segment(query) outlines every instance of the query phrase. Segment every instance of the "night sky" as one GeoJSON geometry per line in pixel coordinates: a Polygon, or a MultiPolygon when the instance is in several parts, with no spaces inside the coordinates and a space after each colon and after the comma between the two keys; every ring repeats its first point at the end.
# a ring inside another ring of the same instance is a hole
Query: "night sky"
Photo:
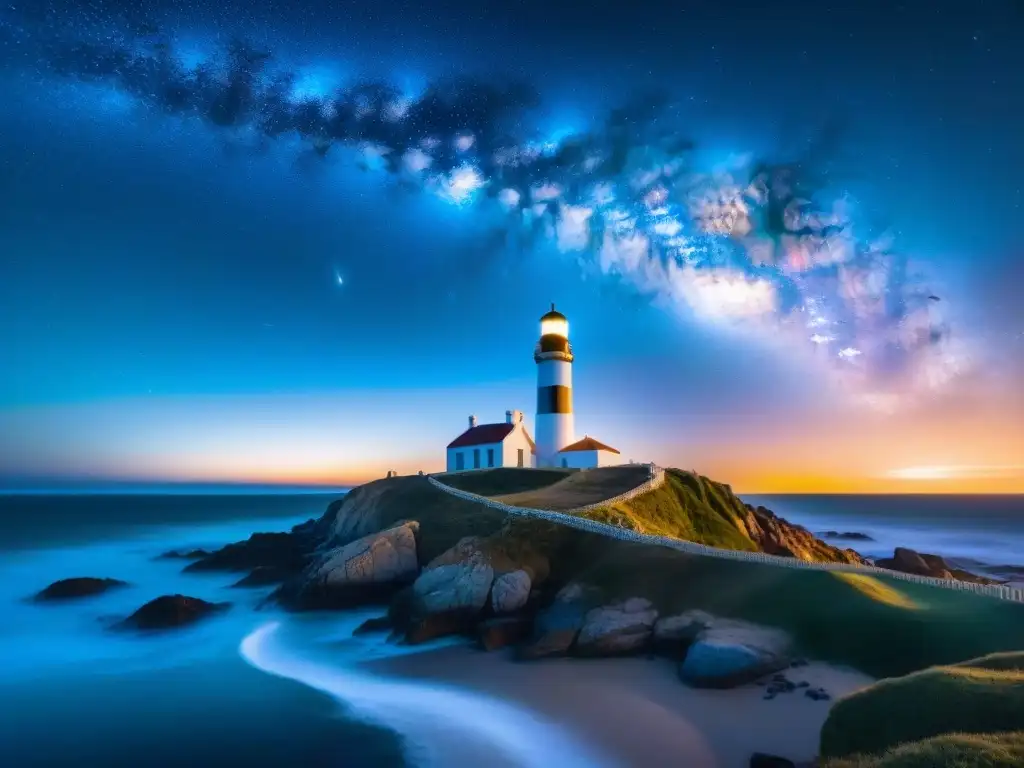
{"type": "Polygon", "coordinates": [[[1024,491],[1024,5],[1014,0],[887,2],[499,2],[52,2],[13,0],[0,13],[0,486],[156,481],[340,484],[444,466],[444,447],[474,413],[486,423],[517,407],[533,422],[537,320],[553,301],[571,321],[577,430],[618,447],[625,458],[696,469],[743,491],[1024,491]]]}

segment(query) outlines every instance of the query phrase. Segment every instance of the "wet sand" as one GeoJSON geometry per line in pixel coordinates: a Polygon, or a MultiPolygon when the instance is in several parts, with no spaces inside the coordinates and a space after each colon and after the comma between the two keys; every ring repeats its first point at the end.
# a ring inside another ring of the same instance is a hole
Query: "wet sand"
{"type": "Polygon", "coordinates": [[[820,730],[833,700],[871,683],[872,679],[858,672],[815,663],[786,672],[791,681],[825,689],[832,697],[832,701],[812,701],[801,688],[766,701],[764,687],[753,685],[725,691],[691,689],[679,682],[674,664],[664,659],[633,658],[613,659],[555,659],[516,663],[504,652],[488,653],[472,648],[452,647],[366,663],[367,669],[383,675],[448,684],[471,689],[529,707],[538,714],[581,737],[621,766],[674,766],[693,768],[746,768],[753,752],[764,752],[803,762],[816,757],[820,730]]]}

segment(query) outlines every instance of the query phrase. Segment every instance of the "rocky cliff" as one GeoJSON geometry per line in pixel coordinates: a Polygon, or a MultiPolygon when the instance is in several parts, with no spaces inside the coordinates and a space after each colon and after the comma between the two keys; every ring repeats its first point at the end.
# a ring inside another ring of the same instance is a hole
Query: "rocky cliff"
{"type": "MultiPolygon", "coordinates": [[[[860,582],[834,578],[833,574],[685,554],[662,546],[633,543],[527,517],[507,516],[481,503],[454,498],[417,476],[381,480],[356,488],[318,519],[276,536],[257,535],[192,562],[188,569],[261,569],[261,581],[269,570],[283,582],[271,598],[294,610],[343,608],[368,604],[387,606],[387,617],[372,623],[413,644],[453,633],[476,637],[486,649],[515,645],[522,659],[558,654],[613,655],[668,648],[681,662],[681,677],[692,684],[720,685],[784,667],[798,644],[860,651],[851,642],[889,624],[864,624],[874,611],[905,611],[912,599],[882,601],[888,587],[865,576],[860,582]]],[[[853,550],[835,548],[762,507],[745,504],[726,486],[690,472],[669,469],[665,484],[624,504],[592,510],[585,515],[643,532],[673,536],[721,548],[764,552],[811,561],[858,563],[865,561],[853,550]]],[[[473,479],[477,494],[509,485],[481,474],[473,479]]],[[[537,476],[548,483],[560,482],[557,476],[537,476]]],[[[896,613],[898,622],[912,618],[896,613]]],[[[880,658],[878,671],[888,671],[880,658]]]]}

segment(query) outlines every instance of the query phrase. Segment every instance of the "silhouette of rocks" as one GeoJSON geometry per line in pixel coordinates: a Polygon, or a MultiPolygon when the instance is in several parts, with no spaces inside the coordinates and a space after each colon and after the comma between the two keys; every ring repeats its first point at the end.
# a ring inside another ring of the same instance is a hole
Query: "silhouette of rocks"
{"type": "Polygon", "coordinates": [[[74,577],[55,581],[35,595],[36,601],[61,601],[82,598],[101,594],[113,588],[127,586],[126,582],[110,578],[82,577],[74,577]]]}
{"type": "Polygon", "coordinates": [[[161,596],[145,604],[117,626],[121,628],[130,628],[146,630],[166,629],[190,625],[212,614],[225,611],[231,603],[211,603],[198,598],[177,594],[161,596]]]}

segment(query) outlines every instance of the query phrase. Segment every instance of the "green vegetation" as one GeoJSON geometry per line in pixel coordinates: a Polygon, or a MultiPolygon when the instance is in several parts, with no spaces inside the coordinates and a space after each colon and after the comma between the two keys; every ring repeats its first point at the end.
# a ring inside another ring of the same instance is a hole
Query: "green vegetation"
{"type": "Polygon", "coordinates": [[[742,502],[725,487],[692,474],[675,470],[669,470],[664,484],[655,490],[640,495],[625,503],[601,508],[584,513],[586,518],[627,528],[644,534],[668,536],[720,548],[748,551],[760,551],[759,547],[746,535],[746,528],[742,522],[746,509],[742,502]]]}
{"type": "Polygon", "coordinates": [[[884,755],[827,760],[822,768],[1019,768],[1024,765],[1024,732],[981,735],[949,734],[903,745],[887,751],[884,755]]]}
{"type": "Polygon", "coordinates": [[[331,520],[339,509],[342,516],[366,517],[371,521],[366,530],[356,535],[387,528],[403,520],[417,520],[420,525],[418,540],[420,562],[428,562],[452,546],[465,536],[488,536],[500,530],[506,516],[477,502],[463,500],[441,491],[431,485],[425,476],[406,476],[379,480],[358,487],[328,508],[327,517],[331,520]]]}
{"type": "MultiPolygon", "coordinates": [[[[771,565],[686,554],[667,547],[630,543],[536,519],[506,516],[479,503],[458,499],[431,486],[425,477],[401,477],[363,485],[344,500],[345,514],[372,514],[376,530],[405,519],[420,522],[419,546],[421,562],[432,560],[466,536],[481,536],[500,556],[542,572],[538,557],[549,563],[550,577],[543,589],[553,591],[574,580],[599,587],[609,600],[639,596],[652,600],[664,616],[693,609],[781,628],[792,634],[800,652],[814,658],[848,665],[878,677],[902,675],[935,665],[952,664],[991,653],[1024,649],[1024,605],[957,591],[881,577],[779,567],[771,565]]],[[[721,547],[754,550],[758,546],[731,522],[746,507],[724,486],[672,470],[665,485],[630,502],[627,512],[633,525],[646,532],[661,532],[721,547]]]]}
{"type": "MultiPolygon", "coordinates": [[[[827,757],[845,757],[859,755],[881,755],[902,745],[952,734],[994,734],[1024,731],[1024,652],[995,654],[948,666],[935,667],[902,677],[883,680],[838,702],[832,709],[821,733],[821,754],[827,757]]],[[[986,735],[980,739],[918,746],[923,750],[952,749],[986,750],[990,737],[986,735]]],[[[1016,749],[1024,749],[1024,742],[1017,738],[1016,749]]]]}
{"type": "Polygon", "coordinates": [[[817,659],[848,665],[877,677],[906,674],[932,665],[953,663],[994,652],[1024,648],[1024,605],[941,588],[879,577],[861,575],[852,581],[848,575],[685,554],[665,547],[615,542],[613,547],[596,547],[578,557],[576,579],[602,588],[612,599],[640,595],[652,600],[664,615],[694,609],[785,629],[792,635],[802,653],[817,659]]]}
{"type": "Polygon", "coordinates": [[[491,497],[535,491],[546,487],[565,479],[572,474],[575,470],[557,469],[498,468],[467,472],[446,474],[438,478],[439,481],[453,488],[483,496],[491,497]]]}

